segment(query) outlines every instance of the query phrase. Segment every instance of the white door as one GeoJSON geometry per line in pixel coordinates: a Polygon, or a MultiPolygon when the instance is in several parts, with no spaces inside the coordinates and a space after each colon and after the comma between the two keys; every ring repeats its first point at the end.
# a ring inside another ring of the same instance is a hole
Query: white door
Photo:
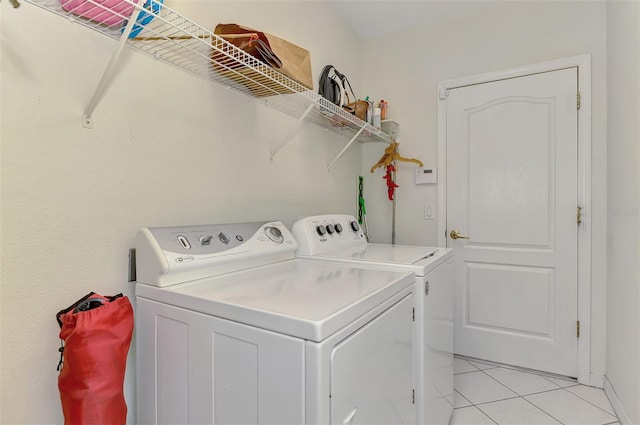
{"type": "Polygon", "coordinates": [[[447,134],[446,167],[447,246],[456,249],[455,336],[455,352],[463,355],[577,377],[577,115],[577,67],[451,89],[446,100],[447,134]],[[461,235],[456,240],[454,230],[461,235]]]}

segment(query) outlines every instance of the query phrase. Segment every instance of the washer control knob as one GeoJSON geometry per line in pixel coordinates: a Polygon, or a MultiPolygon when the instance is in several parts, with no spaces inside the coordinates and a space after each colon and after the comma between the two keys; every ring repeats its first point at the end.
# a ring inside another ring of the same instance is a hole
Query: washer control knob
{"type": "Polygon", "coordinates": [[[360,229],[360,227],[357,221],[351,221],[350,224],[351,229],[355,232],[359,231],[360,229]]]}
{"type": "Polygon", "coordinates": [[[342,228],[341,224],[337,223],[335,226],[335,230],[338,234],[342,232],[343,230],[343,226],[342,228]]]}
{"type": "Polygon", "coordinates": [[[210,245],[212,238],[212,236],[203,236],[199,238],[200,243],[204,246],[209,245],[210,245]]]}
{"type": "Polygon", "coordinates": [[[229,237],[224,233],[222,232],[221,231],[218,235],[219,240],[223,243],[226,244],[228,244],[230,241],[229,237]]]}
{"type": "Polygon", "coordinates": [[[324,236],[326,233],[326,229],[324,225],[318,225],[316,228],[317,233],[321,236],[324,236]]]}
{"type": "Polygon", "coordinates": [[[332,224],[328,224],[326,227],[327,233],[329,234],[333,234],[335,230],[334,225],[332,224]]]}
{"type": "Polygon", "coordinates": [[[278,243],[282,243],[284,240],[284,235],[283,237],[281,230],[276,227],[266,227],[265,232],[267,237],[274,242],[278,243]]]}

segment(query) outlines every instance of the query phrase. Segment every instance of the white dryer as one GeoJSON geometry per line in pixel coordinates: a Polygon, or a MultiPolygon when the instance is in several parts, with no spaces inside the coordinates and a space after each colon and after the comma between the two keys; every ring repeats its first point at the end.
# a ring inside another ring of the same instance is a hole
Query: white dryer
{"type": "Polygon", "coordinates": [[[368,243],[354,216],[333,214],[307,217],[296,222],[291,230],[299,246],[297,252],[297,257],[355,265],[359,264],[378,267],[384,270],[410,271],[415,275],[416,313],[415,357],[416,373],[416,414],[417,424],[447,425],[453,410],[453,254],[452,249],[444,248],[368,243]]]}
{"type": "Polygon", "coordinates": [[[413,367],[413,345],[414,276],[410,272],[380,271],[369,267],[295,259],[296,241],[281,222],[269,222],[141,229],[136,237],[137,282],[136,287],[137,423],[222,424],[405,424],[415,423],[413,367]]]}

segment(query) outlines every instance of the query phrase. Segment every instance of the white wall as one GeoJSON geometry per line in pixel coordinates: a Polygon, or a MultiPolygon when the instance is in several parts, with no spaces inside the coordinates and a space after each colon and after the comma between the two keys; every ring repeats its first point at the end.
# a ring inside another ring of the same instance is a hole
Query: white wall
{"type": "MultiPolygon", "coordinates": [[[[114,47],[114,41],[25,2],[15,10],[4,0],[2,6],[1,219],[2,264],[1,273],[2,346],[1,351],[1,423],[62,423],[62,417],[57,386],[58,330],[54,314],[90,291],[111,294],[123,291],[132,296],[133,286],[127,282],[127,256],[139,227],[151,226],[280,219],[290,226],[298,216],[328,212],[354,213],[356,176],[360,173],[361,151],[353,147],[328,173],[326,167],[348,140],[309,123],[292,143],[283,148],[272,163],[269,159],[270,145],[277,145],[296,121],[247,98],[158,62],[138,52],[126,51],[115,78],[95,110],[93,131],[81,128],[81,117],[114,47]]],[[[220,22],[237,22],[283,36],[311,51],[315,80],[322,66],[330,61],[349,75],[361,75],[360,41],[344,26],[333,25],[330,32],[316,23],[335,21],[333,11],[323,2],[212,2],[167,0],[168,4],[210,29],[220,22]]],[[[130,407],[133,411],[134,370],[130,366],[126,386],[130,407]]]]}
{"type": "Polygon", "coordinates": [[[622,406],[624,418],[632,424],[640,424],[640,261],[640,165],[640,2],[610,1],[607,5],[607,48],[608,64],[607,73],[608,125],[608,173],[607,177],[608,203],[606,211],[608,235],[607,242],[608,276],[607,301],[607,359],[606,372],[607,378],[622,406]]]}
{"type": "MultiPolygon", "coordinates": [[[[606,7],[605,1],[592,2],[552,1],[510,2],[496,1],[479,5],[476,1],[466,14],[430,25],[418,26],[405,31],[366,42],[364,54],[364,90],[375,99],[383,98],[390,102],[389,114],[400,123],[400,152],[403,156],[420,158],[427,167],[437,167],[436,144],[437,83],[444,80],[588,53],[592,54],[592,173],[593,201],[590,210],[593,225],[592,274],[592,330],[591,371],[597,381],[602,379],[605,371],[606,273],[606,251],[602,241],[606,240],[606,216],[601,213],[606,207],[606,7]]],[[[437,204],[437,189],[435,185],[415,185],[413,178],[414,164],[400,164],[398,173],[396,243],[431,245],[436,243],[436,221],[424,221],[424,203],[437,204]]],[[[365,181],[367,201],[375,206],[367,209],[375,242],[390,242],[391,202],[383,200],[387,193],[379,171],[365,181]]],[[[364,146],[363,168],[368,169],[380,156],[381,148],[377,146],[364,146]]]]}

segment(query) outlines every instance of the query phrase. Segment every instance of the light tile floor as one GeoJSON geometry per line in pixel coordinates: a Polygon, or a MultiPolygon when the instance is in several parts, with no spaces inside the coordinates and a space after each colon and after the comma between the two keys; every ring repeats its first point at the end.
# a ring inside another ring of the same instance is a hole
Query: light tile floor
{"type": "Polygon", "coordinates": [[[454,384],[455,390],[454,411],[449,425],[552,425],[562,424],[569,425],[620,425],[613,409],[603,390],[578,384],[575,380],[559,378],[478,361],[455,357],[454,362],[454,384]]]}

